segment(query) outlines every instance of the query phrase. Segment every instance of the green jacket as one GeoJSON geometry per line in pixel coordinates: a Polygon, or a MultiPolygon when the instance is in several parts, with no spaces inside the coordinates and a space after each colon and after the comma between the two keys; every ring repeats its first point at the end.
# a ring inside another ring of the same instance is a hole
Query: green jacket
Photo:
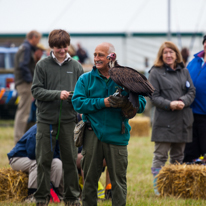
{"type": "MultiPolygon", "coordinates": [[[[60,99],[60,94],[62,90],[70,91],[74,91],[75,86],[78,79],[83,73],[83,69],[80,63],[70,58],[71,59],[65,61],[60,67],[51,56],[48,57],[38,62],[35,69],[33,82],[31,90],[34,98],[36,99],[37,111],[37,122],[52,124],[57,124],[59,119],[60,107],[61,100],[60,99]]],[[[61,122],[71,122],[76,120],[76,113],[73,108],[71,102],[70,104],[65,100],[62,104],[61,122]]]]}
{"type": "MultiPolygon", "coordinates": [[[[92,71],[85,74],[81,76],[77,82],[72,100],[73,105],[75,110],[80,113],[83,113],[83,119],[85,122],[87,118],[91,123],[93,129],[99,140],[108,143],[116,145],[127,145],[130,138],[130,131],[131,127],[128,123],[128,119],[123,116],[120,108],[111,108],[105,107],[104,98],[114,94],[119,86],[110,79],[110,80],[107,84],[104,79],[98,74],[98,71],[95,66],[92,71]],[[121,135],[122,121],[125,125],[125,133],[121,135]]],[[[139,96],[139,103],[140,107],[139,108],[138,113],[143,113],[146,103],[146,101],[143,96],[139,96]]]]}

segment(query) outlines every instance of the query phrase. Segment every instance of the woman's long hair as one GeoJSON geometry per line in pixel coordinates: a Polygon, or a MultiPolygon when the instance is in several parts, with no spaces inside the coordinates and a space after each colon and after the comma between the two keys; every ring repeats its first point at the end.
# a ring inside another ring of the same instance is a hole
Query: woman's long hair
{"type": "Polygon", "coordinates": [[[182,60],[182,56],[179,50],[176,45],[172,42],[168,41],[165,41],[160,47],[155,61],[154,66],[157,67],[162,67],[164,63],[163,60],[162,55],[163,57],[163,51],[165,48],[169,48],[173,50],[176,54],[177,60],[176,58],[175,65],[176,68],[176,64],[180,63],[184,60],[182,60]]]}

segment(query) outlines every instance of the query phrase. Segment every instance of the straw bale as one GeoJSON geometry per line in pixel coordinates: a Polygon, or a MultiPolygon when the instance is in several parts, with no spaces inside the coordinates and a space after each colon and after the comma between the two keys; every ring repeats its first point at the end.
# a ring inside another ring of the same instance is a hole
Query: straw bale
{"type": "Polygon", "coordinates": [[[195,164],[189,165],[184,164],[180,165],[181,164],[178,164],[174,165],[167,165],[162,168],[159,173],[157,177],[157,184],[158,192],[159,190],[161,196],[175,196],[179,198],[185,198],[202,199],[206,199],[206,166],[204,165],[199,165],[195,164]]]}
{"type": "Polygon", "coordinates": [[[150,118],[148,117],[136,117],[134,118],[129,120],[129,123],[131,127],[130,135],[133,136],[144,137],[148,137],[150,134],[150,118]]]}
{"type": "Polygon", "coordinates": [[[14,202],[18,202],[22,201],[27,197],[28,191],[28,174],[25,173],[21,171],[14,171],[13,169],[9,168],[1,168],[0,171],[0,201],[10,200],[10,201],[14,202]]]}

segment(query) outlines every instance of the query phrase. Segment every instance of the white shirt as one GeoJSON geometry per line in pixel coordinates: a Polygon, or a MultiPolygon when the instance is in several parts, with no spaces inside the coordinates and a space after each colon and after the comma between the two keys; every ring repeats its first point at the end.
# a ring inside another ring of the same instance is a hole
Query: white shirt
{"type": "Polygon", "coordinates": [[[52,51],[52,55],[53,59],[59,64],[60,67],[65,61],[69,60],[70,62],[71,56],[67,53],[66,52],[66,57],[62,63],[59,62],[55,56],[53,52],[52,51]]]}

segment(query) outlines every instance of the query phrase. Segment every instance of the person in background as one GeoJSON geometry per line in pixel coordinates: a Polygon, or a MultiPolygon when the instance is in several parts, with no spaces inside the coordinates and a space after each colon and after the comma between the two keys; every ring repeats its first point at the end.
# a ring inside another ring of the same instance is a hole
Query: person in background
{"type": "Polygon", "coordinates": [[[184,47],[183,49],[182,47],[181,54],[183,59],[183,63],[185,64],[186,67],[190,53],[189,55],[189,51],[188,48],[184,47]]]}
{"type": "Polygon", "coordinates": [[[76,55],[76,51],[73,45],[70,44],[69,48],[68,46],[68,52],[73,59],[77,61],[79,61],[79,57],[76,55]]]}
{"type": "Polygon", "coordinates": [[[193,113],[194,118],[193,129],[193,138],[191,143],[186,143],[184,162],[192,162],[196,159],[206,154],[206,88],[206,38],[206,34],[203,38],[203,50],[194,55],[194,57],[189,63],[187,67],[191,76],[192,79],[195,87],[196,87],[196,96],[191,106],[193,113]]]}
{"type": "Polygon", "coordinates": [[[33,77],[34,70],[36,62],[35,59],[34,55],[36,48],[36,47],[39,42],[41,37],[40,33],[34,30],[28,33],[25,40],[22,45],[20,45],[19,49],[15,56],[14,77],[15,75],[15,86],[17,91],[20,98],[20,100],[17,109],[14,122],[14,139],[15,145],[19,139],[24,135],[26,128],[29,115],[31,106],[32,99],[31,88],[33,77]]]}
{"type": "Polygon", "coordinates": [[[78,174],[76,166],[77,149],[74,145],[74,129],[76,122],[76,114],[71,103],[71,99],[77,80],[83,73],[83,69],[80,63],[72,59],[68,53],[68,47],[70,44],[70,35],[64,30],[59,29],[57,30],[53,30],[49,35],[49,45],[52,50],[49,56],[43,59],[36,64],[33,82],[31,90],[34,98],[36,99],[37,113],[37,124],[36,147],[36,155],[38,172],[37,177],[38,186],[35,195],[37,206],[48,205],[49,199],[49,177],[54,148],[56,143],[56,139],[58,139],[60,149],[61,159],[63,164],[64,176],[64,198],[65,206],[80,206],[79,195],[80,195],[78,181],[78,174]]]}
{"type": "Polygon", "coordinates": [[[159,193],[156,187],[156,182],[157,180],[156,176],[159,172],[162,166],[164,166],[168,158],[168,151],[170,155],[170,163],[174,164],[178,162],[183,163],[185,143],[192,141],[192,131],[193,115],[190,106],[195,97],[195,89],[189,73],[182,62],[182,56],[176,45],[172,42],[166,41],[160,46],[154,65],[150,71],[149,80],[155,89],[155,90],[152,96],[152,102],[155,107],[155,112],[152,130],[152,139],[155,143],[154,155],[152,165],[152,173],[154,177],[154,186],[155,194],[158,195],[159,193]]]}
{"type": "MultiPolygon", "coordinates": [[[[115,50],[113,45],[109,43],[102,43],[96,47],[94,54],[94,61],[95,65],[92,71],[82,75],[77,82],[72,100],[73,108],[79,113],[83,114],[82,118],[84,122],[88,121],[91,122],[91,130],[87,129],[85,131],[82,153],[83,157],[82,162],[82,167],[84,174],[84,184],[82,198],[83,206],[97,206],[97,193],[98,183],[103,167],[103,159],[105,158],[109,172],[112,186],[112,206],[126,206],[127,187],[126,174],[128,162],[128,156],[127,147],[130,136],[130,130],[131,128],[128,123],[128,118],[125,117],[126,115],[130,116],[130,114],[142,113],[145,107],[146,102],[143,96],[139,95],[139,108],[134,108],[127,98],[121,97],[113,98],[113,94],[117,91],[118,85],[114,82],[112,80],[109,75],[109,69],[107,56],[115,50]],[[124,111],[125,116],[123,115],[122,111],[124,111]]],[[[123,91],[121,95],[127,95],[127,91],[123,91]]]]}
{"type": "MultiPolygon", "coordinates": [[[[15,146],[7,155],[9,159],[9,162],[13,170],[20,171],[28,173],[28,197],[25,202],[35,202],[34,193],[36,192],[37,186],[37,165],[35,152],[36,144],[36,136],[37,126],[35,125],[29,129],[17,143],[15,146]]],[[[59,146],[57,142],[55,149],[51,166],[50,180],[55,189],[59,196],[59,194],[58,190],[62,176],[62,163],[60,159],[59,146]]]]}
{"type": "MultiPolygon", "coordinates": [[[[31,105],[30,113],[29,116],[27,124],[27,128],[26,128],[25,132],[30,128],[36,123],[36,110],[35,99],[33,99],[31,105]]],[[[38,43],[36,47],[36,50],[34,54],[35,61],[36,63],[41,59],[43,54],[46,50],[46,49],[42,44],[38,43]]]]}
{"type": "Polygon", "coordinates": [[[85,61],[88,57],[87,53],[81,46],[79,42],[77,45],[77,49],[76,54],[78,56],[80,63],[83,63],[81,64],[85,63],[85,61]]]}

